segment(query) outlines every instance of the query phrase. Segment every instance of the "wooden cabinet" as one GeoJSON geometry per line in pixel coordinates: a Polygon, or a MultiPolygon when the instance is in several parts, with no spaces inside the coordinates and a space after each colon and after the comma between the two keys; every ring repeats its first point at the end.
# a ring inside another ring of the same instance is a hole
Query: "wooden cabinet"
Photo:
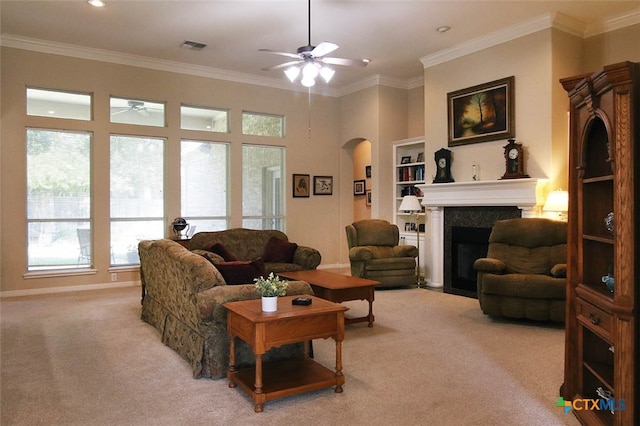
{"type": "Polygon", "coordinates": [[[565,364],[565,376],[561,391],[562,398],[574,403],[572,411],[583,424],[634,425],[640,421],[637,413],[639,388],[637,347],[639,343],[638,314],[640,251],[638,228],[640,221],[639,191],[640,129],[640,64],[626,62],[608,66],[595,73],[560,80],[569,95],[571,107],[570,124],[568,270],[565,364]],[[614,279],[613,291],[609,289],[602,279],[611,274],[614,279]],[[598,400],[596,404],[580,400],[598,400]]]}

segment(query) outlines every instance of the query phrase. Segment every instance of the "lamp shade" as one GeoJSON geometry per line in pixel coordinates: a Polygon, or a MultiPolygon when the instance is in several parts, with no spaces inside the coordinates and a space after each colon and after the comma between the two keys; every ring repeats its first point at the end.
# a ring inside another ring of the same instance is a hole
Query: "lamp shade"
{"type": "Polygon", "coordinates": [[[399,211],[404,212],[418,212],[422,210],[422,206],[417,196],[413,195],[408,195],[403,197],[402,201],[399,207],[399,211]]]}
{"type": "Polygon", "coordinates": [[[559,212],[568,212],[568,192],[559,189],[551,192],[549,194],[543,208],[544,211],[559,212]]]}

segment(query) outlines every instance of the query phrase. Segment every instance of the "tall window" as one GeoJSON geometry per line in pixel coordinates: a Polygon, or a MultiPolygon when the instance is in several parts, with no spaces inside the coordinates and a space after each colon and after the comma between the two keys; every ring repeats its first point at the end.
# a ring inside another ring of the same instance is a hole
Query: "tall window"
{"type": "Polygon", "coordinates": [[[28,247],[28,270],[72,268],[90,267],[92,263],[91,238],[91,185],[90,170],[91,134],[86,132],[78,132],[32,129],[27,129],[27,225],[28,247]]]}
{"type": "Polygon", "coordinates": [[[139,263],[137,248],[138,242],[143,239],[156,239],[164,237],[164,139],[159,138],[112,135],[110,139],[110,172],[111,264],[115,266],[135,264],[139,263]]]}
{"type": "Polygon", "coordinates": [[[182,216],[187,218],[190,226],[189,233],[191,235],[196,232],[196,228],[203,230],[223,230],[228,228],[228,143],[219,143],[183,140],[181,144],[181,202],[182,216]]]}
{"type": "Polygon", "coordinates": [[[285,231],[284,198],[284,171],[285,149],[280,147],[249,145],[243,145],[243,227],[254,229],[273,229],[285,231]]]}

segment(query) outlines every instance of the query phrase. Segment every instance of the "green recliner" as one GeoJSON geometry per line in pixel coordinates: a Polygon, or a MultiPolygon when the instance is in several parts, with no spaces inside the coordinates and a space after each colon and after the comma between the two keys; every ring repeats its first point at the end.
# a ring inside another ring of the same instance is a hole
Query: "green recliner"
{"type": "Polygon", "coordinates": [[[477,272],[477,286],[479,303],[483,313],[493,317],[506,317],[511,318],[561,322],[565,321],[567,238],[567,223],[543,218],[521,218],[496,221],[489,238],[488,257],[477,259],[474,264],[474,268],[477,272]]]}
{"type": "Polygon", "coordinates": [[[380,281],[382,288],[413,286],[416,282],[416,258],[418,254],[417,247],[410,245],[399,245],[399,231],[396,225],[380,219],[369,219],[355,222],[346,226],[346,232],[349,249],[349,256],[351,267],[351,276],[380,281]]]}

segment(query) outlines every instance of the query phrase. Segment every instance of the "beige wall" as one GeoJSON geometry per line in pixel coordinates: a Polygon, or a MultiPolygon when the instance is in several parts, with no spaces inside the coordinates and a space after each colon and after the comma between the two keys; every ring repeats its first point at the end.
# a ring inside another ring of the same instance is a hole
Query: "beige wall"
{"type": "MultiPolygon", "coordinates": [[[[555,29],[548,29],[425,69],[424,93],[426,154],[447,146],[447,93],[456,90],[513,75],[515,79],[516,141],[525,145],[526,171],[531,177],[550,179],[545,191],[567,187],[568,145],[568,96],[559,83],[560,79],[600,68],[608,63],[626,60],[640,61],[640,50],[637,42],[640,38],[639,25],[583,40],[555,29]]],[[[505,170],[503,148],[507,140],[501,140],[449,148],[453,151],[452,172],[453,178],[458,182],[472,180],[472,164],[479,165],[479,180],[494,180],[500,178],[505,170]]],[[[427,235],[426,259],[430,259],[431,236],[427,235]]],[[[427,162],[426,176],[433,174],[434,164],[427,162]]],[[[427,277],[432,266],[427,262],[427,277]]]]}
{"type": "MultiPolygon", "coordinates": [[[[335,189],[332,196],[311,196],[307,198],[292,198],[290,185],[286,187],[287,233],[292,241],[317,248],[323,254],[323,265],[340,263],[338,249],[340,238],[334,230],[341,228],[341,185],[351,190],[351,178],[343,181],[336,157],[340,149],[338,98],[312,96],[311,134],[308,133],[308,98],[307,94],[173,73],[7,48],[2,48],[2,145],[1,288],[3,292],[18,290],[110,283],[108,236],[109,232],[108,159],[110,133],[139,134],[167,138],[166,218],[179,217],[179,142],[182,137],[229,142],[231,147],[230,190],[231,226],[241,226],[241,143],[270,144],[286,147],[286,175],[302,173],[333,176],[335,189]],[[91,123],[65,119],[64,128],[93,131],[94,164],[92,172],[94,185],[95,274],[89,275],[24,279],[26,264],[25,154],[24,141],[25,127],[49,127],[61,122],[45,117],[25,117],[25,86],[31,86],[93,93],[95,102],[95,118],[91,123]],[[108,124],[108,98],[113,95],[167,102],[168,128],[141,128],[135,126],[108,124]],[[180,131],[179,126],[179,108],[181,103],[230,109],[231,132],[227,134],[180,131]],[[286,138],[281,138],[241,136],[241,114],[243,110],[282,114],[286,116],[286,138]]],[[[118,270],[118,281],[137,281],[137,270],[118,270]]]]}
{"type": "MultiPolygon", "coordinates": [[[[0,159],[1,163],[0,290],[6,291],[109,283],[108,218],[108,161],[96,161],[93,168],[94,187],[95,235],[100,244],[95,251],[96,271],[94,275],[25,279],[25,234],[24,130],[26,126],[49,127],[51,119],[25,116],[24,87],[31,86],[89,92],[95,96],[95,121],[84,123],[68,120],[64,127],[94,132],[94,158],[108,159],[108,137],[111,132],[135,134],[137,129],[124,125],[107,125],[109,95],[126,96],[167,102],[169,128],[144,130],[146,135],[166,137],[168,141],[167,197],[166,218],[173,218],[179,215],[179,187],[179,139],[186,136],[178,128],[180,103],[231,109],[231,133],[220,135],[203,132],[190,132],[187,137],[228,141],[231,145],[231,226],[241,226],[241,144],[246,143],[283,145],[287,148],[286,174],[334,175],[334,195],[292,199],[291,190],[287,187],[287,232],[293,241],[318,248],[323,255],[323,267],[348,263],[344,226],[353,220],[354,147],[363,140],[371,141],[372,186],[375,192],[371,215],[391,220],[392,212],[391,142],[395,140],[424,135],[426,140],[427,176],[433,173],[432,152],[447,145],[446,94],[451,91],[512,75],[516,77],[516,139],[525,145],[528,173],[534,177],[549,177],[552,181],[547,189],[566,185],[566,113],[568,101],[558,82],[559,78],[597,69],[606,64],[626,60],[640,62],[640,24],[583,40],[555,30],[546,30],[425,69],[424,86],[407,90],[376,86],[337,98],[312,96],[310,138],[308,132],[307,94],[192,76],[6,48],[1,49],[2,125],[0,159]],[[250,137],[240,135],[240,115],[243,109],[287,115],[287,136],[282,139],[250,137]]],[[[504,171],[503,140],[453,148],[453,177],[458,181],[470,181],[472,165],[478,163],[480,180],[498,179],[504,171]]],[[[138,280],[137,270],[118,271],[119,282],[138,280]]]]}
{"type": "Polygon", "coordinates": [[[640,24],[636,24],[631,26],[590,37],[584,41],[584,49],[583,72],[594,72],[606,65],[625,61],[640,62],[640,24]]]}

